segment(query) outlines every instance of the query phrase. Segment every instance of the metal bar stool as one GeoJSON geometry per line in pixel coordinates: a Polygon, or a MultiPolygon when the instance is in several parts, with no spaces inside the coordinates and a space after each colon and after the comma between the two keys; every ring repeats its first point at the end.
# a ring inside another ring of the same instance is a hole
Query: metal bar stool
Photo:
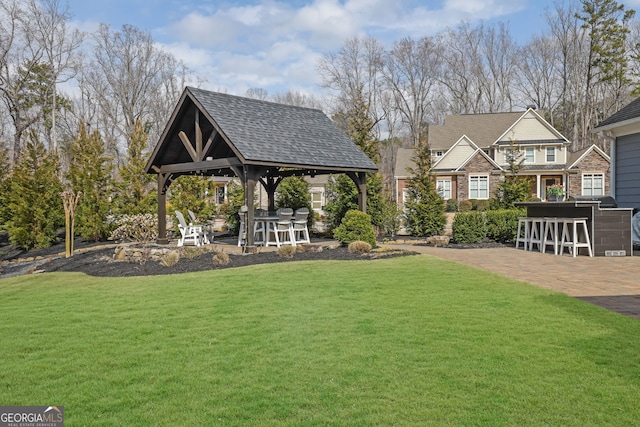
{"type": "Polygon", "coordinates": [[[572,256],[576,257],[579,248],[587,248],[590,257],[593,257],[593,253],[590,240],[587,224],[587,218],[563,218],[563,226],[562,237],[560,247],[560,254],[564,253],[564,248],[567,248],[572,256]],[[583,241],[579,240],[581,236],[585,237],[583,241]]]}

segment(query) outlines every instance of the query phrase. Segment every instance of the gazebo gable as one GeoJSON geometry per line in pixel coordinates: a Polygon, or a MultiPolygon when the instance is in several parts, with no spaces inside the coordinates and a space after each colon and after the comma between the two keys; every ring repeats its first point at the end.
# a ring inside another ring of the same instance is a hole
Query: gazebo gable
{"type": "Polygon", "coordinates": [[[187,91],[185,91],[151,156],[146,166],[146,173],[158,173],[162,172],[182,174],[189,173],[196,173],[208,175],[228,175],[235,173],[229,169],[229,165],[240,166],[243,160],[235,148],[224,135],[219,127],[206,111],[202,110],[187,91]]]}

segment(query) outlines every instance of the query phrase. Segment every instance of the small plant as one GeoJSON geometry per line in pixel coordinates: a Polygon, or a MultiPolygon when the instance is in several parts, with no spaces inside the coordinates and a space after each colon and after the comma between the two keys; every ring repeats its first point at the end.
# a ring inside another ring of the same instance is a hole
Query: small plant
{"type": "Polygon", "coordinates": [[[195,258],[207,252],[207,248],[203,247],[183,247],[182,250],[182,255],[184,258],[191,259],[195,258]]]}
{"type": "Polygon", "coordinates": [[[214,265],[219,266],[227,265],[229,263],[230,259],[228,254],[224,252],[219,252],[215,253],[212,259],[214,265]]]}
{"type": "Polygon", "coordinates": [[[177,251],[172,251],[167,253],[163,256],[162,257],[160,261],[160,264],[166,267],[171,267],[175,265],[179,262],[180,256],[179,252],[177,251]]]}
{"type": "Polygon", "coordinates": [[[547,193],[546,191],[547,196],[560,196],[564,195],[564,190],[565,192],[564,186],[561,184],[554,184],[547,187],[547,193]]]}
{"type": "Polygon", "coordinates": [[[109,240],[124,241],[147,242],[157,239],[158,222],[157,215],[153,214],[139,214],[135,215],[123,215],[113,219],[117,227],[110,235],[109,240]]]}
{"type": "Polygon", "coordinates": [[[366,213],[356,210],[349,210],[346,214],[341,223],[334,231],[334,238],[344,244],[348,244],[357,240],[361,240],[369,243],[372,247],[376,245],[375,233],[371,221],[371,217],[366,213]]]}
{"type": "Polygon", "coordinates": [[[296,247],[290,246],[281,246],[277,251],[277,255],[280,257],[289,258],[293,258],[294,255],[296,251],[296,247]]]}
{"type": "Polygon", "coordinates": [[[468,200],[463,200],[459,202],[458,207],[458,212],[468,212],[472,210],[472,202],[468,200]]]}
{"type": "Polygon", "coordinates": [[[364,241],[354,241],[348,245],[348,250],[350,253],[359,254],[363,254],[371,252],[372,248],[372,246],[368,243],[364,241]]]}

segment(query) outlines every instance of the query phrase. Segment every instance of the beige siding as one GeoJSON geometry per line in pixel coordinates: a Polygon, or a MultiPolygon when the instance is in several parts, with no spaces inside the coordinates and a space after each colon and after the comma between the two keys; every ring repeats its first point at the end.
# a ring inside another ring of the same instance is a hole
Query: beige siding
{"type": "Polygon", "coordinates": [[[528,140],[540,140],[559,139],[559,136],[550,130],[531,113],[529,113],[523,118],[501,138],[501,141],[513,142],[528,140]]]}
{"type": "Polygon", "coordinates": [[[439,169],[456,169],[465,161],[475,152],[475,148],[470,145],[468,141],[462,140],[455,146],[450,149],[438,164],[437,167],[439,169]]]}

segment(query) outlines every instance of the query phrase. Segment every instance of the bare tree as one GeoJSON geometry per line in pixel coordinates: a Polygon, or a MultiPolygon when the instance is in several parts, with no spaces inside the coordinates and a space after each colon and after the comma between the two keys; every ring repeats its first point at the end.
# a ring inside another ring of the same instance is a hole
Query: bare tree
{"type": "Polygon", "coordinates": [[[38,67],[42,64],[43,52],[42,46],[31,43],[29,29],[29,18],[19,3],[14,0],[0,0],[0,93],[3,102],[12,120],[13,129],[12,157],[14,164],[20,155],[22,136],[40,117],[33,88],[39,77],[38,67]]]}
{"type": "Polygon", "coordinates": [[[121,31],[112,31],[109,26],[102,23],[93,38],[96,44],[93,56],[79,77],[80,86],[85,106],[95,109],[94,116],[85,120],[94,119],[105,139],[112,154],[119,160],[123,147],[134,128],[136,120],[141,120],[149,134],[151,143],[155,143],[155,136],[159,135],[182,90],[188,71],[184,65],[170,54],[158,48],[149,34],[129,25],[124,25],[121,31]]]}
{"type": "Polygon", "coordinates": [[[480,113],[485,111],[482,89],[480,82],[483,67],[480,49],[480,35],[477,29],[472,29],[468,24],[464,24],[455,29],[449,30],[439,35],[438,40],[443,47],[441,57],[443,70],[440,74],[445,96],[449,104],[447,109],[450,113],[459,114],[480,113]]]}
{"type": "Polygon", "coordinates": [[[554,126],[554,113],[561,100],[562,83],[561,78],[561,57],[557,44],[551,36],[536,36],[526,45],[520,48],[519,59],[517,66],[518,71],[516,81],[516,87],[527,105],[533,105],[542,110],[548,112],[550,123],[554,126]]]}
{"type": "Polygon", "coordinates": [[[56,150],[57,146],[56,123],[56,113],[59,107],[56,85],[70,80],[76,75],[81,63],[79,51],[84,39],[84,34],[78,30],[70,28],[67,23],[71,16],[68,10],[68,6],[62,7],[60,0],[29,0],[27,7],[31,21],[31,33],[36,43],[42,46],[44,55],[43,59],[48,65],[52,81],[50,90],[51,106],[44,110],[50,113],[50,121],[46,120],[46,135],[49,142],[49,150],[56,150]]]}
{"type": "Polygon", "coordinates": [[[407,37],[395,43],[392,49],[385,57],[384,77],[393,97],[395,109],[400,113],[404,124],[409,128],[412,145],[416,146],[426,140],[425,123],[431,122],[430,109],[431,101],[435,98],[432,91],[439,81],[439,64],[442,56],[439,52],[440,48],[432,38],[426,37],[416,41],[407,37]]]}
{"type": "Polygon", "coordinates": [[[376,128],[382,117],[382,112],[378,105],[382,87],[382,71],[384,49],[378,41],[371,37],[362,39],[356,38],[348,39],[338,52],[327,55],[321,59],[318,65],[318,70],[321,75],[324,87],[333,90],[335,95],[335,103],[334,107],[336,111],[343,111],[348,110],[361,101],[366,105],[367,113],[378,135],[380,130],[376,128]]]}
{"type": "Polygon", "coordinates": [[[253,99],[266,100],[270,97],[268,91],[262,88],[251,88],[246,91],[246,96],[253,99]]]}
{"type": "Polygon", "coordinates": [[[581,134],[582,113],[584,109],[585,87],[583,80],[586,73],[586,62],[588,47],[587,37],[579,21],[576,17],[577,9],[574,3],[566,4],[560,1],[556,3],[553,10],[548,10],[546,14],[550,30],[550,34],[554,41],[559,59],[558,63],[559,69],[560,99],[558,108],[554,116],[554,125],[575,144],[581,134]]]}
{"type": "Polygon", "coordinates": [[[278,93],[271,95],[264,88],[251,88],[246,91],[246,96],[250,98],[255,99],[302,107],[322,109],[322,105],[320,101],[313,96],[300,92],[294,92],[290,91],[283,93],[278,93]]]}

